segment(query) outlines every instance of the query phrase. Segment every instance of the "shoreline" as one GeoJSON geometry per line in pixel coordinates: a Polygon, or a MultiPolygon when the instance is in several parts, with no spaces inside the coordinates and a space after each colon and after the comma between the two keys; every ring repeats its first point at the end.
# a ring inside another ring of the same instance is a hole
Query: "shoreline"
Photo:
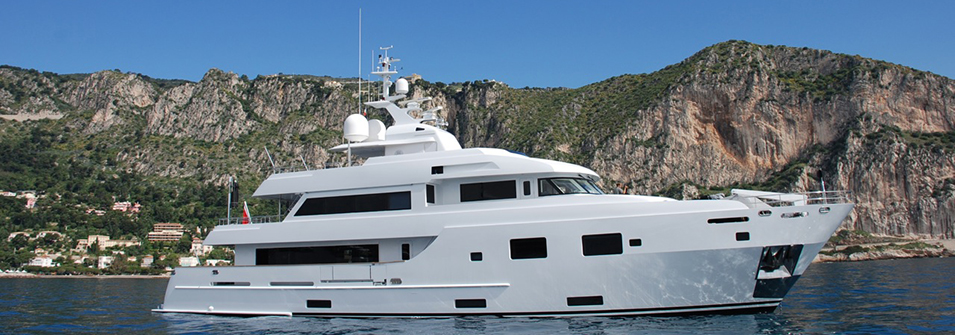
{"type": "Polygon", "coordinates": [[[27,273],[0,273],[0,279],[9,278],[63,278],[86,279],[114,279],[118,278],[123,279],[159,279],[164,278],[168,279],[170,276],[169,274],[155,275],[51,275],[27,273]]]}
{"type": "Polygon", "coordinates": [[[955,256],[955,239],[915,239],[902,242],[888,242],[840,245],[833,247],[825,247],[818,253],[811,263],[849,262],[879,260],[903,259],[918,258],[938,258],[951,257],[955,256]],[[901,248],[897,247],[907,243],[922,243],[934,246],[931,248],[915,248],[911,249],[901,248]],[[840,250],[844,251],[851,248],[859,249],[859,251],[850,253],[839,252],[840,250]],[[897,246],[895,248],[885,248],[891,245],[897,246]],[[828,252],[833,254],[825,254],[822,252],[828,252]]]}
{"type": "MultiPolygon", "coordinates": [[[[928,239],[924,240],[916,239],[903,242],[891,242],[860,244],[841,245],[823,248],[811,263],[851,262],[898,259],[955,257],[955,239],[928,239]],[[893,244],[908,243],[919,242],[934,246],[934,248],[908,249],[878,249],[893,244]],[[866,248],[866,250],[852,253],[839,253],[838,250],[845,250],[853,247],[866,248]],[[822,254],[827,252],[835,254],[822,254]],[[868,250],[872,247],[876,250],[868,250]]],[[[158,275],[56,275],[25,273],[12,273],[0,272],[0,279],[9,278],[63,278],[86,279],[167,279],[171,276],[170,272],[158,275]]]]}

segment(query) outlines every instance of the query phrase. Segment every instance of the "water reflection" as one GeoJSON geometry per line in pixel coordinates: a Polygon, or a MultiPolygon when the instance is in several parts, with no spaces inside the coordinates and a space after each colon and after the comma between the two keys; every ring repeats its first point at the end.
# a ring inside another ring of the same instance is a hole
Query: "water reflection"
{"type": "Polygon", "coordinates": [[[367,319],[283,317],[263,317],[247,318],[198,315],[153,313],[149,311],[160,303],[167,283],[164,279],[0,279],[0,320],[5,332],[21,333],[50,332],[234,333],[245,334],[351,334],[355,333],[432,334],[536,333],[561,334],[700,334],[831,333],[857,332],[865,333],[955,332],[955,258],[824,264],[814,264],[796,285],[778,310],[770,314],[723,316],[654,317],[501,318],[492,316],[451,318],[410,319],[367,319]]]}
{"type": "Polygon", "coordinates": [[[880,261],[813,265],[776,313],[783,315],[799,315],[795,322],[803,322],[802,327],[809,331],[841,331],[882,332],[920,330],[955,331],[955,318],[951,312],[955,290],[951,280],[955,259],[927,259],[880,261]]]}

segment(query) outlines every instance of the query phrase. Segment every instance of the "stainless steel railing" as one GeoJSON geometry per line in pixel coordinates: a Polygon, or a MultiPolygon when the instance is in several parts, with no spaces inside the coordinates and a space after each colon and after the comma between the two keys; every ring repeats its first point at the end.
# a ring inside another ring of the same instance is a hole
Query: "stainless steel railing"
{"type": "Polygon", "coordinates": [[[783,207],[809,205],[850,203],[849,195],[850,191],[814,191],[816,192],[792,193],[787,193],[763,195],[745,196],[735,196],[727,199],[737,200],[744,203],[751,207],[762,205],[773,207],[783,207]]]}
{"type": "MultiPolygon", "coordinates": [[[[262,216],[254,216],[250,217],[249,223],[252,224],[273,223],[282,221],[281,215],[266,215],[262,216]]],[[[220,218],[218,225],[226,225],[243,224],[243,217],[239,217],[227,218],[220,218]]]]}

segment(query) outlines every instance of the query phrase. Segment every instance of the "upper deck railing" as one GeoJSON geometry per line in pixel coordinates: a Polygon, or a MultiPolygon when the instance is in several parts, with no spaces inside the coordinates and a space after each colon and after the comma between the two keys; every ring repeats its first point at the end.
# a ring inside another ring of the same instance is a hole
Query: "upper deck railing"
{"type": "Polygon", "coordinates": [[[307,171],[326,169],[338,168],[345,167],[339,163],[327,163],[323,167],[315,168],[307,168],[304,166],[292,165],[294,166],[277,166],[272,169],[272,174],[289,173],[307,171]]]}
{"type": "MultiPolygon", "coordinates": [[[[282,221],[282,215],[265,215],[263,216],[254,216],[250,217],[249,222],[250,224],[273,223],[282,221]]],[[[218,225],[228,225],[243,224],[244,218],[242,217],[234,217],[232,218],[220,218],[218,225]]]]}
{"type": "Polygon", "coordinates": [[[830,204],[839,204],[850,203],[849,195],[850,191],[814,191],[816,192],[793,193],[786,193],[762,195],[744,196],[737,196],[729,199],[737,200],[746,204],[751,207],[762,205],[766,205],[772,207],[783,207],[809,205],[830,204]]]}

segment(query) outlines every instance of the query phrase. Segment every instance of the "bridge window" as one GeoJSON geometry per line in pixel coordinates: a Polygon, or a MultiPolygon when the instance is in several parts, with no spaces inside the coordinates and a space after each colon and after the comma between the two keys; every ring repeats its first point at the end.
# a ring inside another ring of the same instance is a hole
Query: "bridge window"
{"type": "Polygon", "coordinates": [[[356,245],[313,247],[271,248],[256,249],[256,265],[280,265],[313,264],[358,263],[363,263],[378,262],[379,258],[378,245],[373,244],[367,245],[356,245]]]}
{"type": "Polygon", "coordinates": [[[539,196],[569,194],[602,194],[598,187],[589,180],[581,178],[549,178],[545,179],[539,179],[539,196]]]}
{"type": "Polygon", "coordinates": [[[403,210],[411,209],[411,194],[408,190],[404,192],[399,192],[372,194],[353,195],[332,197],[312,198],[306,200],[296,212],[294,216],[319,215],[351,213],[380,211],[403,210]]]}
{"type": "Polygon", "coordinates": [[[513,199],[517,197],[516,185],[516,181],[512,180],[508,181],[488,182],[481,183],[460,184],[460,196],[461,202],[506,199],[513,199]]]}

